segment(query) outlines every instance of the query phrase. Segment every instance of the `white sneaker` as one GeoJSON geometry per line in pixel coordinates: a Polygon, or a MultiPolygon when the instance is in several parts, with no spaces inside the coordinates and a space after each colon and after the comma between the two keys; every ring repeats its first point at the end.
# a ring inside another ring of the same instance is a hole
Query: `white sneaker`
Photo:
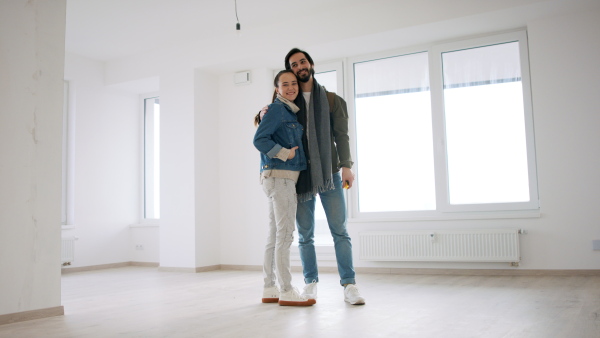
{"type": "Polygon", "coordinates": [[[263,293],[262,303],[277,303],[279,300],[279,293],[280,295],[279,289],[275,286],[270,287],[264,288],[263,293]]]}
{"type": "Polygon", "coordinates": [[[302,296],[303,296],[309,299],[313,299],[316,300],[317,298],[317,282],[313,280],[313,282],[309,284],[306,284],[303,289],[302,296]]]}
{"type": "Polygon", "coordinates": [[[308,299],[305,297],[301,296],[297,289],[295,287],[290,290],[285,292],[281,292],[279,296],[279,302],[278,300],[279,305],[284,306],[310,306],[316,303],[315,299],[308,299]]]}
{"type": "Polygon", "coordinates": [[[344,300],[349,303],[353,305],[364,305],[365,303],[365,299],[361,296],[359,291],[355,284],[348,284],[344,289],[344,300]]]}

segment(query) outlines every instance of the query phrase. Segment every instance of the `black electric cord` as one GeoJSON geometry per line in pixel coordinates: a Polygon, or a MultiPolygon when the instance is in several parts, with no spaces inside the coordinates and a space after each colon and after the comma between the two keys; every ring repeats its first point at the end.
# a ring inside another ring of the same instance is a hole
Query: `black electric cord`
{"type": "Polygon", "coordinates": [[[238,16],[237,11],[237,0],[234,0],[235,7],[236,21],[237,19],[236,28],[237,31],[241,31],[241,25],[240,25],[238,16]]]}

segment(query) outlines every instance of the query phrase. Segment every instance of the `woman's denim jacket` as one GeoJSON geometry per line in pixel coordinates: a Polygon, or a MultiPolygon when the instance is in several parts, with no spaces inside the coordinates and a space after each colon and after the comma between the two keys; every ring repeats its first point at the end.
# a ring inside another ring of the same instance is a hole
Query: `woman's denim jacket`
{"type": "Polygon", "coordinates": [[[298,122],[296,114],[286,105],[277,99],[268,107],[268,112],[264,115],[256,132],[253,140],[254,146],[261,152],[261,167],[260,171],[277,169],[282,170],[301,171],[306,169],[307,165],[306,157],[302,142],[303,126],[298,122]],[[282,148],[290,149],[298,145],[298,148],[295,152],[295,157],[286,161],[283,161],[275,157],[282,148]]]}

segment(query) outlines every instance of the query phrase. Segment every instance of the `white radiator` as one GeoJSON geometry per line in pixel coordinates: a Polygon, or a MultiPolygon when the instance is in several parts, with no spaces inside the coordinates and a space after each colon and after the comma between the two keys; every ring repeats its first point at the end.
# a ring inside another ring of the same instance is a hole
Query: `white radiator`
{"type": "Polygon", "coordinates": [[[63,266],[66,265],[70,265],[74,260],[74,249],[75,237],[63,237],[61,241],[62,242],[61,251],[61,262],[63,266]]]}
{"type": "Polygon", "coordinates": [[[505,229],[495,230],[488,229],[482,230],[448,231],[449,230],[409,232],[359,232],[360,252],[360,259],[374,261],[417,261],[472,262],[509,262],[516,266],[520,260],[519,241],[520,230],[514,229],[505,229]]]}

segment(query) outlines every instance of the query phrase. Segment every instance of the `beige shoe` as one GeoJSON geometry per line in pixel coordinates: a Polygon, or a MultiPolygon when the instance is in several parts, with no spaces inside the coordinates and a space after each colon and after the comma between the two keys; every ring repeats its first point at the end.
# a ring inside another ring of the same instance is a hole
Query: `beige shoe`
{"type": "Polygon", "coordinates": [[[285,292],[281,292],[279,296],[279,305],[284,306],[311,306],[317,302],[313,299],[308,299],[300,294],[296,288],[292,288],[292,289],[285,292]]]}
{"type": "Polygon", "coordinates": [[[270,287],[264,288],[263,293],[262,303],[277,303],[279,300],[279,289],[275,286],[270,287]]]}

